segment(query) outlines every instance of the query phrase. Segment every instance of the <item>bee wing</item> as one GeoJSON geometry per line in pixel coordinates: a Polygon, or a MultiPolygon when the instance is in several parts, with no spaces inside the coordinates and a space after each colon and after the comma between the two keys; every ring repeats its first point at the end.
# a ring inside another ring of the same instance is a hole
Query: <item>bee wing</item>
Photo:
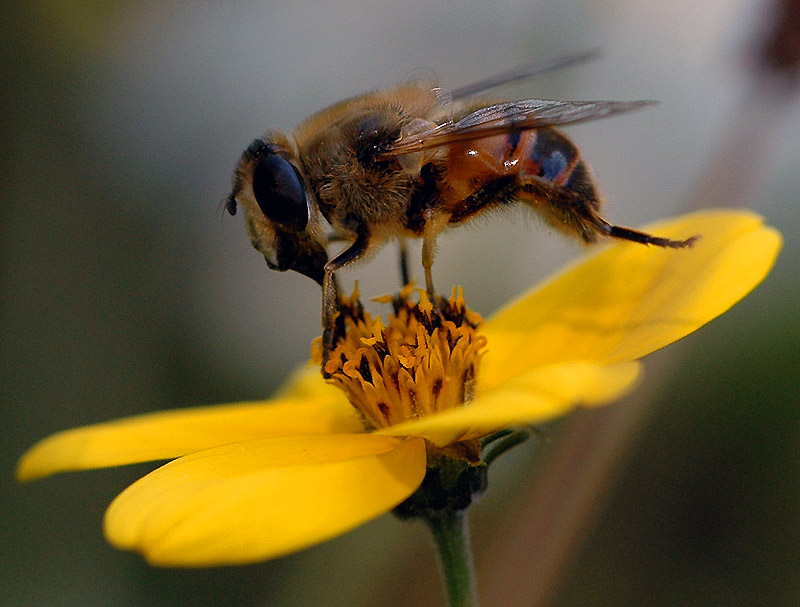
{"type": "Polygon", "coordinates": [[[418,152],[424,150],[442,146],[455,142],[556,125],[570,124],[597,119],[619,113],[634,110],[656,102],[650,101],[619,102],[615,101],[565,101],[531,99],[522,101],[508,102],[482,108],[456,122],[448,122],[426,131],[401,138],[379,152],[378,158],[386,158],[418,152]]]}
{"type": "Polygon", "coordinates": [[[592,49],[572,54],[548,58],[537,62],[500,73],[485,79],[451,91],[453,98],[457,100],[522,80],[540,76],[595,59],[599,56],[599,49],[592,49]]]}

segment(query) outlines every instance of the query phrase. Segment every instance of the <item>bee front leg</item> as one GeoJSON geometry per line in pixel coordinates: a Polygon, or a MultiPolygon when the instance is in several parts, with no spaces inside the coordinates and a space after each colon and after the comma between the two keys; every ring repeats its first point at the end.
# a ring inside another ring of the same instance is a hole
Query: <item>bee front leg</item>
{"type": "Polygon", "coordinates": [[[360,258],[368,249],[370,237],[368,230],[362,228],[357,234],[355,241],[347,248],[325,264],[324,268],[323,285],[322,320],[323,334],[322,373],[325,378],[329,377],[325,370],[326,364],[333,349],[336,337],[335,332],[335,322],[339,307],[337,283],[335,277],[336,271],[360,258]]]}

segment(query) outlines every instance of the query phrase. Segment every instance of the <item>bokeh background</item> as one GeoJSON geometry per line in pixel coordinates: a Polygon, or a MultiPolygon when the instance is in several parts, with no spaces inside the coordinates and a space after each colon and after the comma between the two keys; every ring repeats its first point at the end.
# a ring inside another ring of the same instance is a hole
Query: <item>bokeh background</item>
{"type": "MultiPolygon", "coordinates": [[[[800,117],[791,50],[799,47],[797,15],[785,21],[781,74],[761,61],[764,41],[776,32],[779,4],[762,0],[457,2],[336,0],[329,2],[116,2],[31,0],[0,7],[2,81],[0,203],[0,412],[4,437],[0,454],[0,604],[12,606],[443,605],[433,556],[421,525],[401,523],[387,516],[324,545],[270,563],[199,571],[155,569],[104,544],[100,523],[105,506],[122,488],[153,466],[64,475],[20,487],[12,480],[16,458],[34,441],[59,429],[159,409],[264,397],[305,358],[319,326],[320,292],[304,277],[270,272],[248,242],[240,216],[223,218],[220,207],[237,157],[250,140],[272,125],[288,130],[310,113],[341,98],[394,83],[421,67],[435,70],[444,85],[458,86],[543,57],[599,47],[602,59],[499,92],[505,98],[658,99],[661,105],[639,112],[568,129],[596,169],[612,221],[633,226],[695,208],[734,205],[755,209],[783,231],[787,244],[773,273],[756,292],[727,315],[647,361],[648,379],[637,394],[602,413],[580,412],[545,428],[549,440],[529,442],[495,466],[488,494],[472,513],[483,605],[770,605],[800,605],[800,414],[799,311],[800,117]]],[[[471,304],[485,315],[585,250],[546,229],[522,209],[441,237],[435,272],[438,285],[463,284],[471,304]]],[[[363,293],[377,295],[397,288],[396,251],[391,246],[343,277],[360,281],[363,293]]]]}

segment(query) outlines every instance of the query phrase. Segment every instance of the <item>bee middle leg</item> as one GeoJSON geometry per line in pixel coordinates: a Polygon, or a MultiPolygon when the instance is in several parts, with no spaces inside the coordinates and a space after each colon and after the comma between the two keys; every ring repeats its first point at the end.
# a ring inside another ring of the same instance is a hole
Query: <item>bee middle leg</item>
{"type": "Polygon", "coordinates": [[[422,234],[422,263],[425,275],[426,289],[428,297],[433,306],[434,315],[438,316],[439,312],[438,299],[434,288],[432,274],[432,268],[436,250],[436,238],[446,225],[447,218],[438,213],[433,209],[426,209],[423,213],[423,217],[425,221],[422,234]]]}
{"type": "Polygon", "coordinates": [[[404,287],[411,282],[409,267],[408,252],[407,244],[405,238],[400,237],[399,242],[399,250],[400,270],[402,286],[404,287]]]}

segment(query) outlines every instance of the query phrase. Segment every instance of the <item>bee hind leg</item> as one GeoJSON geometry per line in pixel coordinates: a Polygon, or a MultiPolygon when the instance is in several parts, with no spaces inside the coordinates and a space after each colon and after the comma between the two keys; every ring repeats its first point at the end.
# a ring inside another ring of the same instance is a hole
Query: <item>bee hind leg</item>
{"type": "Polygon", "coordinates": [[[596,242],[598,235],[666,248],[679,248],[690,247],[700,237],[696,235],[684,240],[673,240],[656,236],[634,229],[611,224],[599,215],[600,200],[592,185],[584,182],[575,190],[560,186],[542,178],[529,176],[520,186],[519,195],[523,200],[541,212],[549,219],[551,224],[567,232],[575,233],[588,243],[596,242]]]}
{"type": "Polygon", "coordinates": [[[607,236],[619,239],[627,240],[643,244],[669,248],[680,248],[691,247],[700,235],[696,235],[684,240],[673,240],[648,234],[634,229],[613,225],[609,223],[597,215],[593,217],[593,225],[598,232],[607,236]]]}

